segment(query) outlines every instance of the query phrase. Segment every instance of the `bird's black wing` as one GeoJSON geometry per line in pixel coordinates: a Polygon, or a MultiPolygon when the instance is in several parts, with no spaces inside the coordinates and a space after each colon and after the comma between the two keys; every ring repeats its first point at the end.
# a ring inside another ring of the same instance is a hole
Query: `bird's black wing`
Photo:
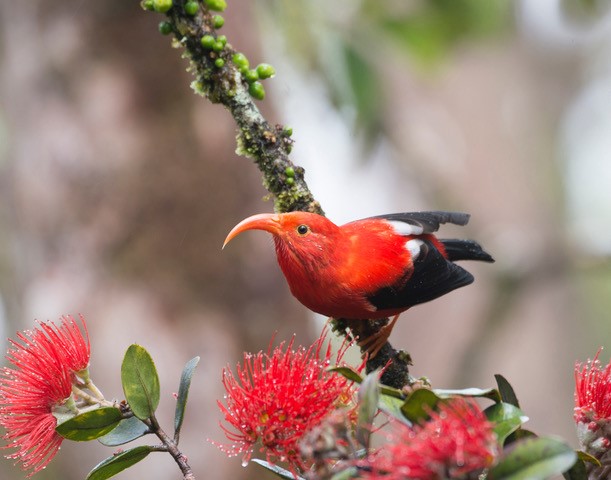
{"type": "Polygon", "coordinates": [[[369,302],[379,310],[405,308],[432,300],[461,287],[472,283],[474,279],[470,273],[459,266],[446,259],[435,247],[430,241],[423,241],[420,253],[415,260],[413,272],[396,285],[383,288],[373,293],[367,297],[369,302]]]}
{"type": "Polygon", "coordinates": [[[431,233],[436,232],[441,224],[449,223],[462,226],[468,223],[470,215],[466,213],[457,212],[435,211],[424,211],[420,212],[410,212],[390,214],[376,216],[371,218],[386,220],[390,222],[398,222],[417,227],[413,233],[407,229],[405,234],[414,234],[431,233]]]}

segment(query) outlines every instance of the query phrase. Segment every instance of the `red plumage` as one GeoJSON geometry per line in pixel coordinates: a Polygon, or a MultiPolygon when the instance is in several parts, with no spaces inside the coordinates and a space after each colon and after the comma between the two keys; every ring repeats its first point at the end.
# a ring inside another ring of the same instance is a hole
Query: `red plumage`
{"type": "Polygon", "coordinates": [[[278,261],[293,295],[304,305],[315,312],[335,318],[358,319],[377,319],[399,314],[414,305],[431,300],[472,282],[472,275],[454,263],[454,260],[476,260],[490,262],[495,261],[476,242],[468,240],[440,240],[433,235],[442,223],[466,224],[469,218],[467,214],[452,212],[417,212],[393,214],[367,218],[338,226],[323,216],[304,212],[292,212],[281,214],[260,214],[247,218],[234,227],[225,240],[224,246],[237,235],[247,230],[257,229],[267,231],[273,235],[278,261]]]}

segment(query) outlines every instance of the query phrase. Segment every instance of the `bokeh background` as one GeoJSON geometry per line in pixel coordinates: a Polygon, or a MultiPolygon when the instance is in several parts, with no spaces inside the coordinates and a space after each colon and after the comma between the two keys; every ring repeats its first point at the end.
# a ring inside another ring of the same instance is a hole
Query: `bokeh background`
{"type": "MultiPolygon", "coordinates": [[[[409,350],[414,359],[413,375],[427,375],[436,387],[494,386],[493,374],[501,373],[513,383],[534,432],[561,435],[575,445],[572,418],[573,362],[593,356],[600,346],[611,345],[611,4],[603,0],[333,0],[229,0],[223,34],[255,64],[264,60],[276,66],[277,77],[266,82],[267,98],[260,105],[270,122],[292,125],[296,142],[292,159],[306,168],[308,184],[330,217],[339,222],[387,212],[427,209],[464,210],[474,215],[468,228],[444,228],[444,234],[476,238],[498,259],[494,265],[469,265],[476,284],[404,314],[392,335],[393,345],[409,350]]],[[[200,479],[265,478],[256,464],[242,469],[239,459],[228,459],[206,439],[222,440],[216,402],[222,395],[221,367],[238,362],[243,351],[266,349],[274,331],[279,342],[296,334],[298,343],[308,344],[319,334],[321,323],[291,297],[278,268],[269,239],[263,234],[246,234],[221,253],[220,247],[229,229],[245,216],[273,209],[254,166],[235,152],[235,126],[227,111],[193,94],[184,59],[157,30],[160,15],[142,11],[137,1],[0,1],[0,342],[34,322],[82,312],[87,317],[93,346],[92,377],[109,398],[121,398],[119,370],[123,352],[134,341],[146,347],[157,361],[162,384],[161,424],[170,427],[181,366],[195,355],[203,357],[194,379],[181,445],[200,479]]],[[[100,445],[65,442],[58,457],[37,478],[80,479],[112,451],[100,445]]],[[[154,455],[116,478],[181,478],[168,455],[154,455]]],[[[24,478],[6,459],[0,463],[1,478],[24,478]]]]}

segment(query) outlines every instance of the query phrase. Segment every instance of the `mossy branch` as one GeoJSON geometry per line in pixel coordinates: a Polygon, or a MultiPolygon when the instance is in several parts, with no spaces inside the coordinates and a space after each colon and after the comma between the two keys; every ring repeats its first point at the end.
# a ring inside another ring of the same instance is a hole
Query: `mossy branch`
{"type": "MultiPolygon", "coordinates": [[[[279,213],[294,211],[304,211],[324,215],[323,210],[308,188],[304,178],[304,169],[293,164],[289,158],[293,142],[290,129],[277,125],[272,126],[263,116],[255,103],[255,98],[262,100],[265,94],[254,70],[249,70],[248,60],[228,42],[225,36],[217,33],[225,21],[215,12],[225,10],[226,0],[144,0],[141,5],[147,10],[154,10],[167,16],[167,21],[161,22],[159,29],[162,34],[173,34],[175,47],[184,47],[184,56],[190,63],[189,70],[195,77],[192,88],[213,103],[220,103],[228,109],[238,126],[237,143],[237,153],[252,159],[263,175],[263,183],[274,199],[274,210],[279,213]]],[[[408,365],[410,356],[393,348],[388,342],[373,360],[367,362],[367,371],[386,366],[381,382],[400,389],[409,383],[408,365]]],[[[340,334],[363,338],[381,328],[386,322],[361,320],[357,321],[333,320],[333,329],[340,334]]],[[[266,73],[259,78],[270,77],[269,68],[259,69],[266,73]]]]}

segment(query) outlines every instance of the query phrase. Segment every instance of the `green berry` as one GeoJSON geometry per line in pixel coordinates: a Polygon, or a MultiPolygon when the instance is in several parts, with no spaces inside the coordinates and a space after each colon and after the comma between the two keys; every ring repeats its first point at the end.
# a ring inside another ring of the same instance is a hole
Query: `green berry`
{"type": "Polygon", "coordinates": [[[217,58],[214,63],[217,68],[222,68],[225,64],[225,63],[224,59],[220,58],[217,58]]]}
{"type": "Polygon", "coordinates": [[[173,4],[172,0],[153,0],[153,10],[159,13],[166,13],[172,8],[173,4]]]}
{"type": "Polygon", "coordinates": [[[290,178],[291,178],[295,176],[295,172],[293,167],[287,167],[285,170],[285,175],[290,178]]]}
{"type": "Polygon", "coordinates": [[[248,69],[249,65],[249,62],[247,58],[243,53],[239,52],[233,55],[232,60],[235,65],[240,69],[244,68],[248,69]]]}
{"type": "Polygon", "coordinates": [[[252,97],[258,100],[263,100],[265,96],[265,91],[263,86],[260,82],[256,81],[249,85],[249,92],[252,97]]]}
{"type": "Polygon", "coordinates": [[[207,6],[210,10],[217,11],[223,11],[226,9],[227,5],[226,0],[205,0],[205,2],[207,6]]]}
{"type": "Polygon", "coordinates": [[[172,31],[172,25],[171,23],[166,21],[161,21],[163,22],[160,22],[158,27],[159,31],[162,35],[168,35],[173,32],[172,31]]]}
{"type": "Polygon", "coordinates": [[[264,63],[257,65],[257,72],[260,79],[265,79],[273,77],[276,73],[274,67],[268,64],[264,63]]]}
{"type": "Polygon", "coordinates": [[[212,47],[212,50],[216,52],[221,52],[224,48],[225,44],[224,46],[223,42],[217,39],[214,43],[212,47]]]}
{"type": "Polygon", "coordinates": [[[142,8],[149,11],[153,11],[154,9],[154,5],[153,0],[143,0],[141,3],[142,8]]]}
{"type": "Polygon", "coordinates": [[[222,27],[223,27],[225,21],[223,17],[220,15],[215,15],[213,18],[213,25],[215,29],[219,29],[222,27]]]}
{"type": "Polygon", "coordinates": [[[286,184],[289,185],[293,185],[295,181],[293,177],[287,177],[285,180],[286,184]]]}
{"type": "Polygon", "coordinates": [[[199,5],[197,1],[190,0],[185,3],[184,8],[186,14],[190,16],[194,16],[197,13],[199,9],[199,5]]]}
{"type": "Polygon", "coordinates": [[[247,82],[251,84],[259,79],[257,71],[254,69],[250,69],[252,70],[246,70],[243,74],[244,78],[247,82]]]}
{"type": "Polygon", "coordinates": [[[217,41],[221,42],[223,44],[223,48],[227,43],[227,37],[224,35],[220,35],[217,37],[217,41]]]}
{"type": "Polygon", "coordinates": [[[284,127],[283,132],[286,136],[292,136],[293,132],[293,128],[291,127],[284,127]]]}
{"type": "Polygon", "coordinates": [[[201,45],[206,49],[212,49],[216,41],[213,36],[209,35],[204,35],[201,39],[201,45]]]}

